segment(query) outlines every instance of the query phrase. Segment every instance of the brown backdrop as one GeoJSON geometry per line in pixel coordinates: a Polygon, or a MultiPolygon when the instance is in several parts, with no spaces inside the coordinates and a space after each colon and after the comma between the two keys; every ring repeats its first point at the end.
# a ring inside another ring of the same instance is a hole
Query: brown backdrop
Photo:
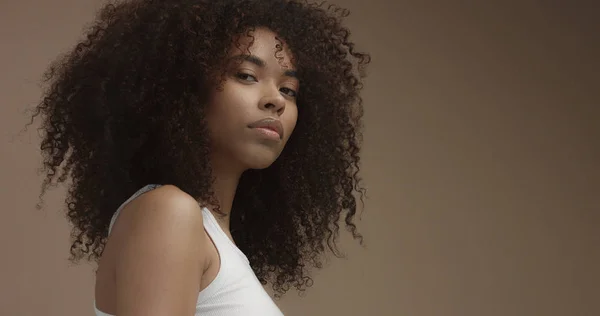
{"type": "MultiPolygon", "coordinates": [[[[599,93],[600,53],[594,1],[446,1],[338,0],[354,12],[348,21],[361,48],[371,51],[374,58],[365,92],[366,126],[363,170],[370,197],[360,226],[367,239],[367,250],[345,240],[346,260],[332,260],[325,269],[315,274],[315,284],[302,299],[292,292],[279,303],[287,315],[562,315],[600,315],[600,256],[599,252],[600,160],[599,93]]],[[[0,315],[92,315],[93,278],[91,265],[70,266],[67,261],[69,229],[59,209],[64,187],[50,192],[44,212],[35,210],[41,177],[37,175],[39,139],[35,129],[16,135],[26,122],[25,109],[34,105],[40,93],[37,83],[45,66],[59,53],[69,49],[100,4],[97,0],[0,0],[0,166],[1,236],[0,315]]]]}

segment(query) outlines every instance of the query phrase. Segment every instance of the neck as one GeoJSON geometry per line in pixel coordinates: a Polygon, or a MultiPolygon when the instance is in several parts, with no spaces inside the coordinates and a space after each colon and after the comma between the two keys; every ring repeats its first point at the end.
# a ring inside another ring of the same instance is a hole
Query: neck
{"type": "Polygon", "coordinates": [[[230,229],[230,216],[233,202],[242,172],[235,170],[230,167],[226,166],[228,164],[220,163],[222,164],[214,163],[212,165],[212,171],[214,179],[213,186],[213,190],[216,199],[219,204],[219,209],[221,214],[214,214],[217,220],[223,229],[228,233],[230,229]]]}

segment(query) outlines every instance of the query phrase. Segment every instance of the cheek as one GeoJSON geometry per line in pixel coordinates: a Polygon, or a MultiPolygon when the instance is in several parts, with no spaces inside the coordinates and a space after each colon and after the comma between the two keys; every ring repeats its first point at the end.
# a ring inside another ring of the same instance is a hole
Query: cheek
{"type": "Polygon", "coordinates": [[[217,127],[226,128],[226,126],[242,121],[246,110],[244,106],[248,101],[242,93],[229,93],[227,89],[223,91],[216,93],[209,104],[210,112],[209,110],[210,119],[217,127]]]}

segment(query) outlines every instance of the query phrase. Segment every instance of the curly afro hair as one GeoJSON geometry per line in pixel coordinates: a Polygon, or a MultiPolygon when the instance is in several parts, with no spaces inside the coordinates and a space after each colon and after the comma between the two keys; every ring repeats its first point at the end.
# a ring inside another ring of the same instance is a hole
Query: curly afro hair
{"type": "Polygon", "coordinates": [[[362,238],[354,223],[358,200],[362,201],[365,193],[358,175],[361,136],[362,100],[359,94],[370,55],[356,51],[342,22],[349,12],[336,6],[289,0],[133,0],[113,2],[104,6],[82,40],[73,49],[50,65],[42,78],[46,86],[42,100],[35,108],[32,119],[41,115],[43,170],[45,176],[40,197],[52,186],[67,182],[66,212],[73,229],[70,261],[76,262],[83,258],[94,262],[100,258],[107,239],[109,222],[119,205],[140,188],[148,184],[172,184],[196,198],[201,203],[214,202],[207,131],[204,119],[208,88],[219,77],[212,74],[223,73],[228,52],[239,36],[259,27],[268,28],[284,40],[294,54],[294,60],[303,89],[297,99],[299,112],[296,128],[279,158],[267,169],[245,171],[240,180],[230,217],[232,234],[241,250],[247,255],[258,278],[264,284],[271,283],[276,294],[282,295],[292,286],[301,291],[312,284],[308,269],[322,266],[322,255],[328,248],[338,257],[337,242],[341,223],[362,245],[362,238]]]}

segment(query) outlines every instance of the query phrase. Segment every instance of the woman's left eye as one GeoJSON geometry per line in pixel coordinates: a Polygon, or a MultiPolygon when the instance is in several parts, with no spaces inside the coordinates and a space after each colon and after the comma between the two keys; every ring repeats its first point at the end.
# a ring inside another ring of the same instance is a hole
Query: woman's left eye
{"type": "Polygon", "coordinates": [[[294,98],[297,97],[297,92],[289,88],[281,88],[280,91],[289,96],[294,98]]]}

